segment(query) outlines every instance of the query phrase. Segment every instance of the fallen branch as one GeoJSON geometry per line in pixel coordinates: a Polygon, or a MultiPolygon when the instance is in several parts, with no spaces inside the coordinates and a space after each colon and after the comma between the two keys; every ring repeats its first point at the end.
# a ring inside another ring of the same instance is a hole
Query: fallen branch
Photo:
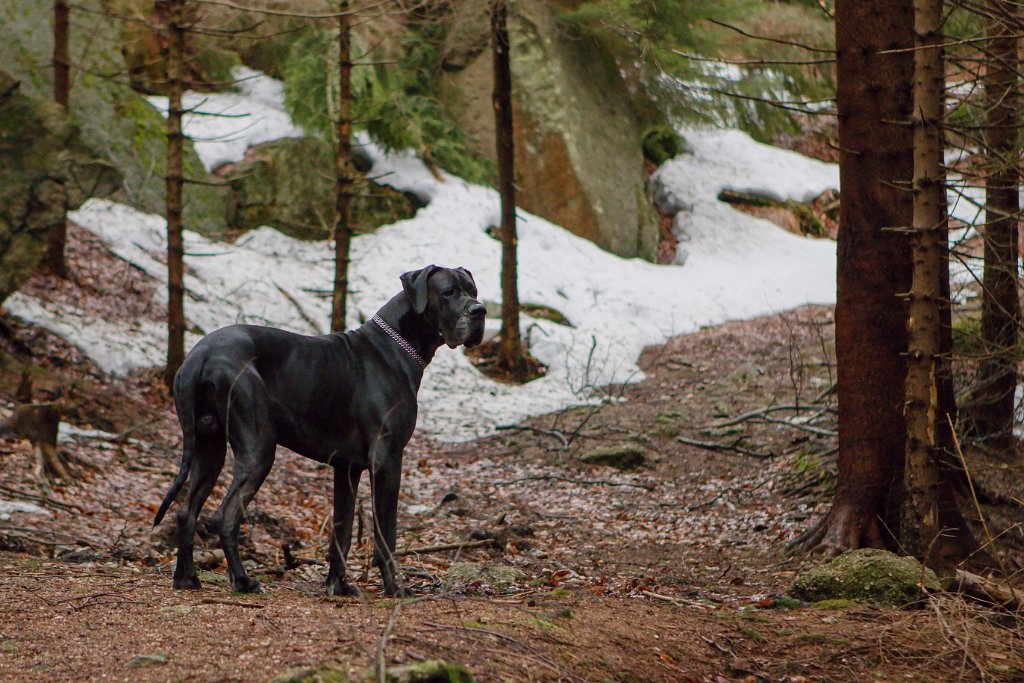
{"type": "Polygon", "coordinates": [[[1024,609],[1024,593],[1011,587],[973,573],[957,569],[955,577],[955,591],[986,602],[1009,611],[1018,612],[1024,609]]]}
{"type": "Polygon", "coordinates": [[[450,551],[467,549],[497,544],[494,539],[479,540],[456,543],[444,544],[399,550],[394,553],[395,557],[450,551]]]}
{"type": "Polygon", "coordinates": [[[197,604],[223,605],[257,609],[262,609],[267,606],[263,604],[216,598],[204,598],[197,604]]]}
{"type": "Polygon", "coordinates": [[[805,431],[821,436],[834,437],[838,435],[838,431],[823,428],[815,427],[811,425],[764,416],[763,415],[760,419],[766,422],[774,424],[778,424],[805,431]]]}
{"type": "Polygon", "coordinates": [[[649,491],[653,491],[655,487],[651,485],[606,481],[608,480],[582,480],[572,479],[555,475],[531,475],[510,480],[494,482],[495,486],[509,485],[526,481],[546,480],[550,480],[582,485],[601,485],[638,488],[649,491]]]}
{"type": "Polygon", "coordinates": [[[529,431],[541,435],[558,439],[562,445],[562,450],[567,450],[569,446],[569,442],[564,434],[557,430],[548,430],[526,425],[500,425],[495,428],[498,431],[529,431]]]}
{"type": "Polygon", "coordinates": [[[724,444],[697,440],[679,436],[676,438],[679,442],[697,447],[715,451],[728,451],[751,457],[769,459],[775,457],[774,454],[752,451],[738,446],[739,440],[731,444],[724,444]]]}
{"type": "Polygon", "coordinates": [[[75,512],[82,514],[86,514],[85,510],[78,506],[73,504],[61,502],[47,496],[28,493],[8,486],[0,485],[0,490],[9,495],[17,497],[23,500],[31,501],[53,506],[64,511],[75,512]]]}
{"type": "Polygon", "coordinates": [[[750,419],[762,417],[773,412],[786,411],[802,411],[806,410],[829,411],[833,411],[834,408],[824,405],[781,405],[769,406],[750,411],[728,420],[707,425],[707,428],[721,428],[735,425],[750,419]]]}

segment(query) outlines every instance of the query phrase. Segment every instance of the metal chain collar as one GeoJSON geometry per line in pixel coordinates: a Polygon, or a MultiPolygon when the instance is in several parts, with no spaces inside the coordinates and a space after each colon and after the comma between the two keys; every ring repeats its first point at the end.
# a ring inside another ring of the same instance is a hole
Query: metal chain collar
{"type": "Polygon", "coordinates": [[[422,369],[426,367],[427,363],[411,344],[389,325],[378,315],[375,314],[371,319],[417,362],[422,369]]]}

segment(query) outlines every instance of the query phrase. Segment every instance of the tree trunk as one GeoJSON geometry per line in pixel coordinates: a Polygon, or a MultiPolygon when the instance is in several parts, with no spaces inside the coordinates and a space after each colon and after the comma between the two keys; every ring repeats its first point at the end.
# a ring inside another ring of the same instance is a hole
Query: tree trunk
{"type": "Polygon", "coordinates": [[[906,303],[897,296],[908,291],[911,280],[910,256],[905,236],[885,228],[911,225],[911,196],[908,191],[913,169],[911,130],[904,124],[911,116],[912,53],[898,50],[913,45],[913,12],[909,4],[898,0],[838,0],[835,5],[841,194],[837,276],[836,335],[839,403],[839,449],[836,491],[832,507],[825,519],[798,540],[806,549],[822,544],[840,549],[887,546],[893,541],[889,533],[895,523],[905,440],[903,404],[906,340],[906,303]]]}
{"type": "Polygon", "coordinates": [[[1020,180],[1018,131],[1019,97],[1017,90],[1017,40],[1015,26],[1019,26],[1016,6],[997,0],[987,2],[988,53],[984,79],[986,121],[986,224],[985,228],[982,321],[983,354],[971,403],[971,433],[1002,450],[1010,448],[1013,439],[1014,395],[1017,382],[1017,337],[1021,324],[1021,310],[1017,291],[1018,223],[1020,208],[1018,189],[1020,180]]]}
{"type": "Polygon", "coordinates": [[[184,11],[185,0],[168,0],[168,12],[169,20],[167,30],[168,47],[167,62],[168,97],[166,176],[165,180],[166,198],[168,280],[168,331],[167,362],[164,379],[168,387],[172,387],[174,376],[184,360],[184,343],[185,323],[184,308],[182,200],[184,180],[183,169],[182,103],[185,38],[184,11]]]}
{"type": "MultiPolygon", "coordinates": [[[[54,73],[53,80],[53,100],[69,112],[70,74],[69,41],[69,19],[70,9],[68,0],[54,0],[54,40],[52,60],[54,73]]],[[[44,272],[66,279],[68,275],[65,253],[67,234],[66,209],[65,214],[51,229],[47,250],[40,262],[40,269],[44,272]]]]}
{"type": "Polygon", "coordinates": [[[335,242],[335,271],[332,302],[331,332],[343,332],[346,328],[346,306],[351,238],[350,208],[352,195],[353,173],[351,136],[352,132],[351,53],[351,22],[349,0],[339,0],[338,57],[339,94],[335,134],[336,140],[336,195],[333,234],[335,242]]]}
{"type": "Polygon", "coordinates": [[[941,354],[944,259],[948,261],[946,196],[943,162],[943,112],[944,80],[943,53],[941,45],[942,0],[914,0],[915,28],[913,133],[914,137],[913,228],[911,233],[913,280],[909,296],[908,344],[905,407],[907,434],[904,476],[904,494],[900,539],[904,550],[926,561],[934,561],[932,553],[942,529],[939,510],[940,474],[940,454],[951,444],[946,441],[948,417],[939,393],[948,358],[941,354]]]}
{"type": "Polygon", "coordinates": [[[493,104],[495,112],[497,161],[498,165],[498,187],[501,199],[501,216],[502,266],[501,275],[502,297],[502,322],[498,360],[500,367],[514,374],[522,369],[524,360],[519,324],[519,301],[517,287],[517,234],[515,210],[513,117],[511,89],[510,44],[507,26],[508,0],[491,0],[491,21],[494,83],[493,104]]]}

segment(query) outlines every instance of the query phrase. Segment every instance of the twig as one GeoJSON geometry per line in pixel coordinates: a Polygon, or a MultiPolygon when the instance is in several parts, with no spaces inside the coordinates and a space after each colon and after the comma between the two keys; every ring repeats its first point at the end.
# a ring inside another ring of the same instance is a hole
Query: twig
{"type": "Polygon", "coordinates": [[[550,480],[583,485],[601,485],[638,488],[649,491],[653,491],[655,487],[651,485],[606,481],[608,480],[582,480],[572,479],[555,475],[531,475],[510,480],[494,482],[494,486],[508,485],[525,481],[546,480],[550,480]]]}
{"type": "Polygon", "coordinates": [[[838,435],[838,431],[816,427],[809,425],[781,419],[767,417],[763,415],[760,419],[766,422],[774,424],[778,424],[805,431],[822,436],[834,437],[838,435]]]}
{"type": "Polygon", "coordinates": [[[774,454],[752,451],[738,446],[739,440],[733,444],[724,444],[697,440],[679,436],[676,438],[679,442],[697,447],[715,451],[728,451],[751,457],[768,459],[775,457],[774,454]]]}
{"type": "Polygon", "coordinates": [[[500,425],[495,428],[498,431],[529,431],[541,435],[547,436],[558,439],[562,445],[562,450],[567,450],[569,446],[569,442],[563,433],[558,430],[551,430],[543,429],[527,425],[500,425]]]}
{"type": "Polygon", "coordinates": [[[50,505],[57,508],[85,515],[85,511],[79,506],[59,501],[44,495],[37,495],[29,493],[10,487],[0,485],[0,490],[12,496],[18,496],[25,500],[34,501],[50,505]]]}
{"type": "Polygon", "coordinates": [[[276,287],[279,291],[293,306],[303,320],[309,325],[316,335],[324,334],[322,328],[304,309],[295,297],[279,284],[275,283],[276,287]]]}
{"type": "Polygon", "coordinates": [[[1024,609],[1024,595],[1009,585],[1003,585],[994,581],[973,573],[958,569],[955,574],[956,586],[957,591],[966,595],[989,602],[1004,609],[1014,612],[1018,612],[1024,609]]]}
{"type": "Polygon", "coordinates": [[[494,539],[480,540],[420,547],[416,548],[410,548],[397,551],[393,554],[397,557],[447,551],[468,549],[496,544],[494,539]]]}
{"type": "Polygon", "coordinates": [[[717,422],[706,426],[709,428],[721,428],[734,425],[747,420],[764,416],[772,412],[785,411],[820,410],[822,411],[833,410],[830,406],[806,404],[808,405],[784,405],[768,406],[747,412],[723,422],[717,422]]]}
{"type": "Polygon", "coordinates": [[[198,604],[234,606],[247,608],[262,609],[267,606],[263,604],[255,603],[233,600],[216,598],[203,598],[198,604]]]}

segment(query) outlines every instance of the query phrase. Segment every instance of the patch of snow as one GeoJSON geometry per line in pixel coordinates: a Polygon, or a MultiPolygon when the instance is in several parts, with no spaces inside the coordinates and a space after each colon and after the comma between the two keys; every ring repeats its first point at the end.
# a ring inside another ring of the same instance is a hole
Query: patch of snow
{"type": "MultiPolygon", "coordinates": [[[[183,133],[193,141],[194,149],[208,172],[224,164],[241,161],[249,147],[282,138],[303,137],[303,131],[292,122],[283,105],[283,85],[280,81],[244,66],[236,66],[231,73],[237,84],[234,92],[200,93],[188,92],[183,97],[183,133]]],[[[147,100],[166,117],[168,108],[168,98],[152,95],[147,100]]]]}
{"type": "Polygon", "coordinates": [[[52,513],[45,509],[36,505],[30,503],[18,501],[9,501],[0,499],[0,521],[10,521],[12,513],[20,513],[52,516],[52,513]]]}
{"type": "MultiPolygon", "coordinates": [[[[835,300],[836,243],[793,235],[764,220],[741,213],[716,199],[723,188],[760,192],[783,199],[807,200],[838,184],[838,168],[758,143],[737,131],[685,130],[694,152],[667,162],[653,177],[659,203],[672,215],[680,244],[678,265],[661,266],[615,256],[547,221],[519,211],[519,290],[521,301],[552,307],[567,316],[575,328],[523,315],[522,327],[533,354],[550,368],[547,376],[520,387],[496,383],[479,374],[462,352],[441,349],[424,375],[420,397],[419,428],[440,440],[464,440],[492,432],[495,426],[596,399],[602,386],[643,379],[636,362],[642,348],[706,325],[777,312],[808,303],[832,304],[835,300]]],[[[357,326],[400,289],[399,274],[433,263],[472,270],[483,301],[500,301],[501,244],[485,232],[499,221],[499,194],[444,173],[439,181],[413,153],[386,154],[363,137],[360,141],[375,164],[369,174],[428,203],[415,216],[353,239],[348,326],[357,326]]],[[[213,242],[189,231],[185,235],[188,326],[206,332],[237,322],[271,325],[303,333],[322,333],[329,319],[329,289],[333,280],[333,248],[328,242],[301,242],[265,226],[230,244],[213,242]]],[[[163,364],[165,334],[161,325],[113,323],[17,294],[5,304],[11,313],[50,329],[79,346],[105,370],[116,373],[163,364]]],[[[165,220],[110,201],[93,199],[69,217],[106,241],[114,253],[164,283],[165,220]]],[[[253,96],[236,94],[236,113],[256,112],[281,105],[270,88],[253,96]]],[[[189,334],[185,342],[190,348],[200,337],[189,334]]]]}
{"type": "Polygon", "coordinates": [[[64,443],[89,439],[112,440],[117,438],[117,434],[112,433],[101,430],[81,428],[66,422],[59,422],[57,442],[64,443]]]}

